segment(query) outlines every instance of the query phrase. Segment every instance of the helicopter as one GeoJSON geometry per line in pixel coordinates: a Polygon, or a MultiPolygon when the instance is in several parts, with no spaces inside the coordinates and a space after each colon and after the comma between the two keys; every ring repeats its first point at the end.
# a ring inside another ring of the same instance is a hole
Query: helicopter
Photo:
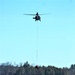
{"type": "MultiPolygon", "coordinates": [[[[44,14],[39,14],[38,12],[35,14],[23,14],[26,15],[35,16],[32,18],[36,20],[34,21],[41,21],[41,19],[40,15],[46,15],[44,14]]],[[[46,14],[50,14],[52,13],[48,13],[46,14]]]]}

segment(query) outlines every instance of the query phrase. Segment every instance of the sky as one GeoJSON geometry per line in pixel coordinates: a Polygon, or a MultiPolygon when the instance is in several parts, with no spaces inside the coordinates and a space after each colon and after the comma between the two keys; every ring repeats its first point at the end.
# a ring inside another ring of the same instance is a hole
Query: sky
{"type": "Polygon", "coordinates": [[[10,62],[20,64],[18,63],[23,63],[27,61],[31,64],[34,65],[43,65],[47,66],[50,65],[58,67],[70,67],[71,64],[75,64],[75,0],[0,0],[0,63],[10,62]],[[24,14],[36,14],[36,12],[39,12],[39,14],[50,13],[52,14],[42,15],[41,16],[41,23],[40,21],[36,22],[35,21],[33,18],[35,16],[31,16],[23,15],[24,14]],[[37,51],[37,26],[38,28],[38,53],[37,51]],[[38,58],[36,55],[38,54],[38,58]]]}

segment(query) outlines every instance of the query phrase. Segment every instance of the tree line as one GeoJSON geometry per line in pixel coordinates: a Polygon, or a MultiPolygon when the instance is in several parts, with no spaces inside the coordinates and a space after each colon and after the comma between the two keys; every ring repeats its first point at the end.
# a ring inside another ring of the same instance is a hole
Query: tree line
{"type": "Polygon", "coordinates": [[[23,64],[17,65],[13,65],[8,62],[6,63],[4,63],[0,64],[0,75],[75,75],[75,64],[72,64],[70,67],[70,68],[65,67],[61,68],[60,68],[53,66],[46,66],[48,67],[44,66],[35,66],[31,65],[27,62],[26,62],[22,65],[23,64]]]}

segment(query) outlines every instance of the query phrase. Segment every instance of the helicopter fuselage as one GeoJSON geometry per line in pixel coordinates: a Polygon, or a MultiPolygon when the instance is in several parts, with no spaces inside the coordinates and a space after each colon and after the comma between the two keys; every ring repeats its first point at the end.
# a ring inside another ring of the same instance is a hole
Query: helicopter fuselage
{"type": "Polygon", "coordinates": [[[36,20],[34,21],[39,21],[37,20],[41,21],[41,17],[39,16],[38,11],[35,16],[35,17],[32,18],[36,20]]]}
{"type": "Polygon", "coordinates": [[[32,18],[36,20],[34,21],[39,21],[37,20],[41,21],[41,17],[38,15],[37,15],[34,17],[32,18]]]}

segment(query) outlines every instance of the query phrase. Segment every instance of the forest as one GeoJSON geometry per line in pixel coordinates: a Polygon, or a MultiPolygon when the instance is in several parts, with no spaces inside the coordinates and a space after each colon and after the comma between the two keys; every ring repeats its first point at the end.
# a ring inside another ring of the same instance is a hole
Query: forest
{"type": "Polygon", "coordinates": [[[65,67],[61,68],[60,68],[53,66],[50,65],[46,66],[35,66],[31,65],[27,62],[26,62],[23,64],[17,65],[13,65],[8,62],[6,63],[1,63],[0,66],[0,75],[75,75],[75,64],[71,64],[70,68],[65,67]]]}

